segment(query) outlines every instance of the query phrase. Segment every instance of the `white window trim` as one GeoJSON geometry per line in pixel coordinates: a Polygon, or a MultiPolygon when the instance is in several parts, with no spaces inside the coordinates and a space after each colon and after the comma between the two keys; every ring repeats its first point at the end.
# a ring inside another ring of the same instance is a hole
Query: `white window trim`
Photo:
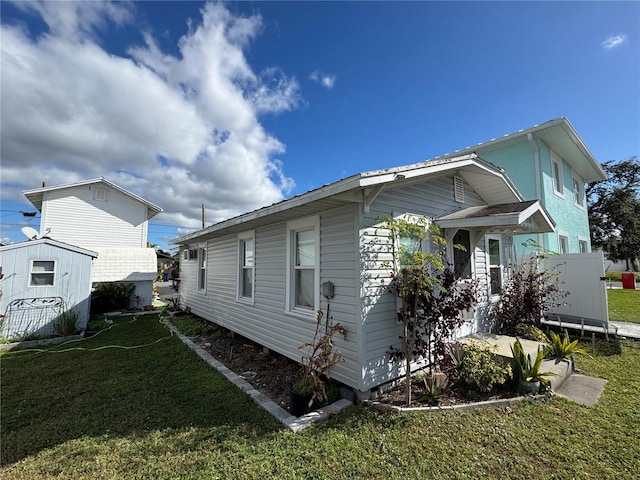
{"type": "Polygon", "coordinates": [[[51,287],[55,286],[56,282],[56,261],[47,259],[48,260],[39,259],[31,260],[30,264],[29,283],[29,287],[38,288],[47,287],[51,287]],[[33,273],[38,274],[53,274],[52,285],[39,285],[33,283],[33,273]],[[53,262],[53,270],[49,271],[45,271],[33,272],[34,262],[53,262]]]}
{"type": "Polygon", "coordinates": [[[577,237],[578,243],[578,252],[581,253],[589,253],[590,248],[589,247],[589,239],[585,237],[581,236],[579,236],[577,237]],[[580,244],[583,242],[586,246],[586,251],[584,252],[580,252],[580,244]]]}
{"type": "Polygon", "coordinates": [[[557,253],[561,254],[566,253],[570,253],[570,249],[569,234],[566,232],[562,231],[558,231],[557,237],[558,247],[558,251],[557,253]],[[566,239],[567,248],[567,252],[562,252],[561,246],[561,241],[562,237],[566,239]]]}
{"type": "Polygon", "coordinates": [[[207,274],[208,270],[207,265],[207,251],[206,244],[203,244],[196,247],[197,254],[195,259],[197,263],[196,270],[196,292],[202,294],[206,294],[207,286],[207,274]],[[204,265],[201,265],[200,253],[201,249],[204,253],[204,265]],[[204,276],[203,288],[200,288],[200,282],[202,273],[204,276]]]}
{"type": "Polygon", "coordinates": [[[551,164],[552,170],[551,174],[552,178],[552,186],[554,194],[562,198],[565,198],[564,189],[565,189],[563,179],[563,163],[561,158],[551,149],[551,164]],[[558,173],[559,177],[557,182],[562,190],[560,191],[555,188],[556,182],[554,181],[555,177],[554,168],[554,164],[557,164],[558,168],[558,173]]]}
{"type": "Polygon", "coordinates": [[[315,319],[320,305],[320,220],[318,215],[287,222],[286,258],[286,272],[285,295],[286,300],[285,313],[294,316],[305,319],[315,319]],[[299,308],[295,306],[295,293],[292,284],[295,278],[293,271],[295,263],[293,257],[295,252],[294,237],[295,232],[305,230],[314,230],[315,249],[314,282],[315,287],[314,298],[314,307],[312,310],[299,308]]]}
{"type": "Polygon", "coordinates": [[[584,210],[585,199],[585,195],[584,182],[581,177],[574,172],[572,172],[572,188],[574,200],[574,205],[578,208],[584,210]],[[581,203],[576,202],[576,194],[579,193],[580,197],[581,203]],[[580,191],[576,192],[575,187],[576,181],[579,186],[579,190],[580,191]]]}
{"type": "Polygon", "coordinates": [[[255,302],[255,292],[256,288],[255,281],[256,252],[255,231],[253,230],[238,234],[237,245],[238,245],[237,252],[237,279],[236,300],[243,303],[247,303],[253,305],[255,302]],[[251,267],[252,273],[252,293],[251,297],[243,296],[242,287],[244,264],[243,266],[244,245],[246,240],[253,240],[253,266],[251,267]]]}
{"type": "Polygon", "coordinates": [[[495,293],[491,291],[491,270],[492,264],[491,264],[489,248],[489,240],[497,240],[499,243],[500,264],[498,265],[500,269],[500,275],[501,291],[504,286],[505,276],[504,255],[503,248],[504,244],[502,236],[503,235],[489,234],[485,236],[486,273],[487,277],[487,289],[490,299],[497,299],[502,293],[495,293]]]}

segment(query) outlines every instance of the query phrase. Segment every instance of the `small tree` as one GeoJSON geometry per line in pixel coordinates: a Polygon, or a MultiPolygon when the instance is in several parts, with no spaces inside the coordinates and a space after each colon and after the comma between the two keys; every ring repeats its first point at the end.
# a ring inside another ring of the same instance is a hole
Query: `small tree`
{"type": "Polygon", "coordinates": [[[389,236],[394,260],[390,263],[392,280],[389,289],[399,297],[401,305],[397,315],[397,320],[402,326],[401,343],[400,348],[391,346],[388,353],[391,360],[405,361],[405,402],[411,404],[411,365],[413,361],[422,358],[428,358],[431,373],[434,365],[445,358],[445,340],[451,337],[456,329],[464,323],[462,316],[463,312],[471,308],[476,302],[476,281],[462,285],[457,282],[452,272],[446,268],[445,253],[446,242],[438,228],[423,217],[411,219],[383,217],[384,226],[389,232],[389,236]],[[432,248],[429,253],[422,251],[421,244],[430,240],[432,248]]]}
{"type": "Polygon", "coordinates": [[[530,256],[529,260],[521,263],[513,268],[507,281],[503,287],[501,297],[497,307],[492,314],[499,334],[516,335],[516,328],[518,324],[540,325],[540,319],[544,312],[564,303],[564,298],[570,294],[561,288],[562,284],[559,279],[559,272],[555,269],[545,269],[540,267],[539,259],[550,253],[542,251],[538,244],[531,242],[524,245],[540,252],[530,256]]]}

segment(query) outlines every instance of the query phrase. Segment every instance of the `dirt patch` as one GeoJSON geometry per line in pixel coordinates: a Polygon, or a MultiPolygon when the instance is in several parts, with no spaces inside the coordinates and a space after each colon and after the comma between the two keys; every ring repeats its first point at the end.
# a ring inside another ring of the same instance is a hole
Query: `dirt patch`
{"type": "MultiPolygon", "coordinates": [[[[512,386],[507,384],[498,386],[494,388],[489,392],[479,392],[474,390],[463,384],[455,384],[443,395],[435,402],[429,398],[421,380],[417,379],[412,381],[412,407],[438,405],[445,406],[449,406],[516,397],[518,394],[512,386]]],[[[397,383],[394,387],[380,394],[376,401],[395,406],[408,406],[405,401],[405,383],[403,379],[397,383]]]]}
{"type": "MultiPolygon", "coordinates": [[[[300,378],[301,368],[298,363],[237,334],[232,335],[230,331],[198,318],[207,326],[208,332],[192,338],[194,342],[235,373],[243,377],[254,387],[266,395],[283,408],[290,411],[290,386],[300,378]]],[[[461,383],[456,383],[443,395],[438,400],[438,405],[446,406],[517,397],[517,391],[509,384],[499,385],[489,392],[478,392],[461,383]]],[[[400,380],[391,388],[380,393],[376,401],[395,406],[407,406],[405,402],[404,380],[400,380]]],[[[412,383],[412,406],[426,406],[435,404],[428,397],[421,379],[415,379],[412,383]]],[[[330,402],[339,399],[339,392],[334,392],[330,402]]]]}
{"type": "Polygon", "coordinates": [[[284,409],[290,410],[290,386],[300,378],[300,365],[284,356],[265,349],[254,342],[239,335],[235,335],[217,328],[213,333],[198,336],[193,341],[235,373],[242,376],[254,387],[266,395],[284,409]]]}

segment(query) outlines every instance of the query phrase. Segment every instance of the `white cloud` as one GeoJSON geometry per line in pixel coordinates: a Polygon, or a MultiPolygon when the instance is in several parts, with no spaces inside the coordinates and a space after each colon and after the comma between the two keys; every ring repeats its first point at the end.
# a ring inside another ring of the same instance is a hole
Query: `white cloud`
{"type": "Polygon", "coordinates": [[[243,49],[262,32],[261,16],[236,17],[221,4],[205,4],[200,24],[193,23],[178,44],[180,55],[164,53],[149,32],[143,32],[146,45],[130,46],[127,57],[113,55],[97,38],[112,23],[119,25],[134,21],[134,5],[104,2],[45,2],[18,3],[20,7],[41,15],[50,30],[35,40],[22,28],[3,24],[1,79],[2,124],[1,143],[3,195],[20,189],[37,188],[43,180],[52,185],[102,176],[164,208],[161,223],[199,226],[201,203],[206,204],[208,224],[282,199],[294,186],[293,180],[287,177],[277,156],[286,151],[283,144],[267,132],[260,123],[259,114],[287,112],[295,108],[302,102],[298,82],[275,67],[256,74],[247,62],[243,49]]]}
{"type": "Polygon", "coordinates": [[[617,35],[612,35],[602,42],[601,45],[604,48],[608,50],[616,47],[620,45],[625,42],[627,38],[627,34],[619,34],[617,35]]]}
{"type": "Polygon", "coordinates": [[[330,75],[316,70],[310,74],[309,79],[319,83],[326,88],[330,89],[334,87],[336,79],[336,75],[330,75]]]}

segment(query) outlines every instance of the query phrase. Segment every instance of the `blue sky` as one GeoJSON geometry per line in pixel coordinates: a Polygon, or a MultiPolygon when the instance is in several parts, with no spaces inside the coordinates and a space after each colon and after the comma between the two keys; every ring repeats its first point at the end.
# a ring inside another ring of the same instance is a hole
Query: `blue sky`
{"type": "Polygon", "coordinates": [[[237,3],[171,2],[112,3],[106,2],[2,2],[1,241],[22,241],[20,226],[37,226],[38,219],[25,219],[19,211],[34,211],[20,191],[103,176],[165,209],[151,221],[148,239],[166,249],[168,240],[199,226],[201,203],[206,206],[208,224],[287,198],[358,172],[419,162],[562,116],[568,118],[599,162],[624,159],[640,153],[640,2],[241,2],[237,3]]]}

